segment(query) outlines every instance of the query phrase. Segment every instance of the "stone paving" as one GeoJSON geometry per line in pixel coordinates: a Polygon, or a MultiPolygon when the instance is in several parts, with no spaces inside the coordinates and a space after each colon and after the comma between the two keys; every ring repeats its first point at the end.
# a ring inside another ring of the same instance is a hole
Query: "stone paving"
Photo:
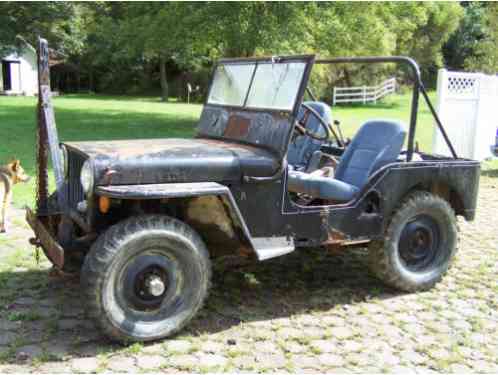
{"type": "Polygon", "coordinates": [[[78,280],[54,275],[44,256],[37,264],[34,250],[27,241],[31,234],[24,221],[22,211],[16,209],[10,234],[0,236],[0,373],[21,372],[51,373],[70,372],[84,373],[105,372],[203,372],[226,371],[265,372],[397,372],[401,373],[436,372],[498,372],[498,234],[496,221],[498,209],[498,178],[482,176],[477,219],[474,223],[459,222],[461,238],[456,262],[442,283],[428,293],[402,294],[388,288],[373,278],[366,268],[366,249],[350,250],[338,255],[330,255],[318,250],[296,252],[286,257],[230,271],[215,270],[213,288],[205,307],[185,330],[172,339],[150,344],[134,344],[127,347],[110,344],[83,315],[83,304],[78,295],[78,280]]]}

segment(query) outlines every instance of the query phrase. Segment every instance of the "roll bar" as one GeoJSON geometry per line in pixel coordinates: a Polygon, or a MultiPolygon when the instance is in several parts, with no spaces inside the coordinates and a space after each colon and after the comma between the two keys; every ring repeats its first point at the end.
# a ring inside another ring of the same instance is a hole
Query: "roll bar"
{"type": "Polygon", "coordinates": [[[411,161],[413,157],[415,133],[417,121],[419,98],[420,92],[424,98],[443,137],[453,157],[456,159],[458,158],[453,146],[429,98],[424,85],[422,81],[419,67],[415,60],[411,58],[403,56],[389,56],[387,57],[345,57],[325,59],[319,59],[315,60],[315,64],[330,64],[353,63],[364,63],[368,64],[377,63],[394,63],[408,65],[412,73],[412,77],[414,81],[413,86],[410,122],[408,138],[407,161],[411,161]]]}

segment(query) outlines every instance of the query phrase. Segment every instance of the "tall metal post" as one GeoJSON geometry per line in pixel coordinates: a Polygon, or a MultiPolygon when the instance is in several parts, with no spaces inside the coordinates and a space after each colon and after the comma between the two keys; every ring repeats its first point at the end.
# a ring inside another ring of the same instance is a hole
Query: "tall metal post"
{"type": "Polygon", "coordinates": [[[419,84],[419,80],[416,79],[414,82],[414,86],[413,90],[412,99],[409,130],[408,136],[407,153],[406,161],[411,161],[413,156],[415,135],[417,119],[419,98],[419,91],[420,89],[419,84]]]}
{"type": "Polygon", "coordinates": [[[43,103],[41,93],[43,88],[50,85],[49,79],[48,56],[48,47],[45,40],[39,38],[37,49],[38,79],[38,94],[37,117],[37,180],[36,203],[37,213],[40,215],[46,215],[48,210],[48,156],[47,139],[48,139],[45,119],[43,111],[43,103]]]}
{"type": "Polygon", "coordinates": [[[39,38],[38,43],[38,102],[38,133],[37,155],[38,159],[38,172],[37,207],[40,211],[39,214],[46,213],[48,206],[48,152],[50,152],[52,165],[57,189],[57,201],[60,210],[65,207],[65,197],[63,167],[59,143],[51,97],[48,42],[45,39],[39,38]]]}

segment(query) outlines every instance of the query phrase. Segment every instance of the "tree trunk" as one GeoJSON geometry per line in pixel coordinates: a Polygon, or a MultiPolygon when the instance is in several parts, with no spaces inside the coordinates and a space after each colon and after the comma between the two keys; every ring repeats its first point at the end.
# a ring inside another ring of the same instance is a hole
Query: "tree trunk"
{"type": "Polygon", "coordinates": [[[89,77],[89,92],[92,93],[94,92],[94,79],[93,70],[94,69],[90,68],[88,73],[89,77]]]}
{"type": "Polygon", "coordinates": [[[343,71],[346,83],[347,86],[351,87],[353,86],[349,71],[347,68],[344,68],[343,71]]]}
{"type": "Polygon", "coordinates": [[[160,58],[160,79],[161,89],[162,99],[163,103],[168,101],[169,90],[166,73],[166,59],[165,57],[161,55],[160,58]]]}
{"type": "Polygon", "coordinates": [[[76,74],[77,88],[77,93],[80,93],[81,89],[81,81],[80,66],[78,65],[76,74]]]}
{"type": "Polygon", "coordinates": [[[143,82],[142,87],[144,91],[148,91],[152,86],[153,88],[153,80],[152,76],[154,68],[150,62],[151,61],[145,60],[144,61],[142,65],[143,67],[142,76],[143,82]]]}

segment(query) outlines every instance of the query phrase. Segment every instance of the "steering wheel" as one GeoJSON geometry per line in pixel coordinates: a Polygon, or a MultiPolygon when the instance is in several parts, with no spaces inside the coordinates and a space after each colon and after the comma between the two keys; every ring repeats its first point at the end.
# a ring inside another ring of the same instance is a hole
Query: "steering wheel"
{"type": "Polygon", "coordinates": [[[330,139],[331,134],[331,130],[330,126],[317,111],[310,106],[302,102],[301,106],[305,109],[303,114],[302,119],[297,121],[295,127],[296,130],[303,135],[305,135],[319,141],[325,141],[330,139]],[[321,126],[321,128],[325,130],[325,135],[322,135],[318,132],[315,133],[306,128],[306,123],[308,118],[310,114],[314,116],[318,121],[321,126]]]}

